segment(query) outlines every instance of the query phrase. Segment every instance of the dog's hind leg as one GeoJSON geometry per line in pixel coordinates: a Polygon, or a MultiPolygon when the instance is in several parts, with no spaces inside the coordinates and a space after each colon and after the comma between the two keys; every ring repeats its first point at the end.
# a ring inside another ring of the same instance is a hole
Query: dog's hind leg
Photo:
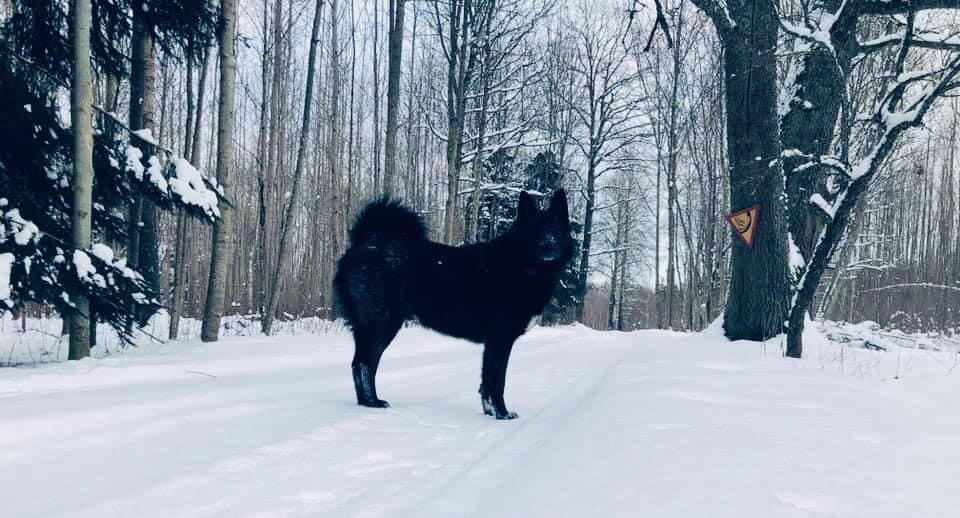
{"type": "Polygon", "coordinates": [[[389,407],[388,402],[378,398],[375,380],[377,371],[382,354],[396,335],[402,325],[402,319],[393,319],[389,321],[378,323],[377,329],[365,330],[355,330],[354,334],[355,342],[355,353],[352,365],[352,369],[358,405],[378,408],[384,408],[389,407]]]}
{"type": "Polygon", "coordinates": [[[515,413],[507,410],[504,399],[505,379],[507,367],[514,340],[492,340],[485,344],[484,349],[480,392],[483,409],[486,415],[494,416],[498,419],[514,419],[519,416],[515,413]]]}

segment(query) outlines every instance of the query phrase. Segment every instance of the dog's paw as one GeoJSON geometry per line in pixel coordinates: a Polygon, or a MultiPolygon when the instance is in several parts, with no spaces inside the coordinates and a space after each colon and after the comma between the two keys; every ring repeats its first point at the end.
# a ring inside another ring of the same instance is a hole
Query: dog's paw
{"type": "Polygon", "coordinates": [[[376,399],[377,400],[359,402],[360,405],[372,408],[389,408],[390,406],[388,402],[384,400],[376,399]]]}
{"type": "Polygon", "coordinates": [[[495,416],[497,413],[494,405],[490,399],[484,397],[482,400],[482,405],[484,414],[488,416],[495,416]]]}
{"type": "Polygon", "coordinates": [[[496,415],[496,419],[499,420],[511,420],[516,419],[519,417],[517,413],[510,411],[508,411],[508,412],[496,415]]]}

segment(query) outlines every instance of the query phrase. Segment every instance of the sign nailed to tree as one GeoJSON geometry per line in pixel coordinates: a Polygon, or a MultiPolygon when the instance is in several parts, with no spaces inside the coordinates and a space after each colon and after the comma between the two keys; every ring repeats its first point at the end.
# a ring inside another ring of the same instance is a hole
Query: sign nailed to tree
{"type": "Polygon", "coordinates": [[[752,249],[752,245],[758,224],[761,206],[757,205],[725,216],[727,220],[736,233],[749,249],[752,249]]]}

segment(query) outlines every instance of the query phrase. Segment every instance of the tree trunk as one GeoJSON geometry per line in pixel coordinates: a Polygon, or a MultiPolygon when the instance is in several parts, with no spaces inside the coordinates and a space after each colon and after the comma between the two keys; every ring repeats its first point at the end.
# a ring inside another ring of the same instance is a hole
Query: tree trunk
{"type": "MultiPolygon", "coordinates": [[[[73,83],[71,93],[71,113],[73,130],[73,156],[74,186],[72,214],[72,244],[76,250],[84,251],[90,248],[92,233],[91,222],[93,174],[93,148],[92,115],[93,93],[90,53],[91,9],[90,0],[73,0],[73,83]]],[[[74,361],[89,356],[92,335],[96,330],[89,317],[90,307],[88,299],[83,296],[75,296],[73,301],[76,310],[70,319],[70,334],[68,358],[74,361]]]]}
{"type": "Polygon", "coordinates": [[[488,76],[491,72],[485,61],[489,56],[485,54],[483,58],[484,62],[481,73],[482,89],[480,104],[480,109],[477,115],[477,135],[476,152],[472,164],[474,185],[471,194],[471,208],[465,227],[464,242],[474,242],[479,240],[479,220],[480,206],[482,202],[483,167],[487,120],[490,95],[490,83],[492,78],[488,76]]]}
{"type": "MultiPolygon", "coordinates": [[[[269,2],[264,0],[263,9],[264,28],[263,51],[261,58],[261,100],[257,152],[257,221],[253,255],[256,263],[255,273],[249,281],[254,290],[251,304],[262,317],[266,298],[267,281],[266,277],[267,265],[266,239],[269,153],[269,131],[272,113],[269,108],[272,104],[271,74],[269,54],[270,39],[269,32],[269,2]]],[[[274,24],[280,24],[277,19],[274,24]]]]}
{"type": "Polygon", "coordinates": [[[399,109],[403,38],[403,27],[405,7],[405,0],[389,0],[388,73],[386,126],[383,187],[385,192],[392,192],[398,185],[396,178],[397,153],[398,116],[399,109]]]}
{"type": "Polygon", "coordinates": [[[186,264],[187,227],[188,221],[185,211],[181,209],[177,212],[176,227],[175,255],[174,262],[174,276],[171,289],[172,297],[170,308],[168,336],[169,340],[176,340],[178,337],[179,323],[183,296],[184,277],[186,273],[186,264]]]}
{"type": "Polygon", "coordinates": [[[381,108],[380,106],[381,88],[380,82],[379,39],[380,30],[379,17],[379,2],[374,2],[373,7],[373,115],[374,132],[373,136],[374,182],[374,192],[381,192],[383,188],[381,174],[380,112],[381,108]]]}
{"type": "MultiPolygon", "coordinates": [[[[131,130],[155,129],[155,100],[157,75],[151,30],[146,24],[141,13],[136,9],[134,16],[134,32],[132,44],[132,63],[130,85],[130,97],[131,101],[129,121],[131,130]]],[[[159,244],[157,229],[156,205],[150,200],[137,194],[129,222],[130,241],[128,251],[128,262],[142,274],[147,285],[155,292],[159,292],[160,282],[159,253],[159,244]]],[[[144,158],[157,152],[151,146],[144,142],[134,142],[143,149],[144,158]]],[[[139,325],[144,325],[146,320],[150,315],[138,314],[139,325]]]]}
{"type": "MultiPolygon", "coordinates": [[[[307,145],[309,141],[309,137],[316,57],[323,0],[317,0],[309,52],[302,125],[295,167],[293,184],[283,222],[275,272],[272,280],[269,300],[262,322],[262,333],[270,335],[273,320],[279,298],[281,276],[289,255],[287,251],[293,231],[297,200],[301,188],[307,145]]],[[[331,16],[335,20],[335,13],[331,16]]]]}
{"type": "Polygon", "coordinates": [[[824,230],[820,245],[817,246],[808,266],[804,281],[797,291],[796,298],[790,311],[787,330],[787,346],[786,353],[788,357],[798,358],[802,357],[802,333],[804,326],[804,319],[813,300],[817,287],[836,246],[843,236],[860,196],[867,190],[872,174],[867,174],[851,184],[843,201],[838,208],[833,219],[824,230]]]}
{"type": "MultiPolygon", "coordinates": [[[[341,165],[342,116],[340,103],[342,86],[340,76],[341,68],[339,51],[330,52],[330,108],[327,153],[331,219],[329,223],[329,232],[331,237],[328,241],[330,253],[326,282],[322,285],[325,292],[332,294],[332,281],[335,261],[345,250],[347,221],[343,201],[346,197],[344,192],[341,165]]],[[[337,0],[332,0],[330,6],[331,28],[330,37],[330,46],[334,49],[339,49],[338,10],[337,0]]],[[[330,316],[333,317],[336,308],[330,297],[330,316]]]]}
{"type": "Polygon", "coordinates": [[[731,212],[760,204],[762,212],[751,250],[738,240],[733,244],[731,256],[731,277],[724,319],[725,334],[729,339],[765,340],[781,332],[789,310],[790,294],[786,224],[777,111],[775,50],[777,45],[778,22],[774,4],[763,0],[750,0],[743,5],[731,6],[730,11],[737,24],[724,38],[728,145],[731,185],[730,198],[731,212]]]}
{"type": "MultiPolygon", "coordinates": [[[[238,0],[223,0],[221,15],[220,34],[220,97],[218,113],[217,149],[217,180],[224,193],[228,192],[230,167],[233,156],[234,105],[236,64],[235,39],[238,0]]],[[[218,340],[222,316],[224,312],[228,259],[233,250],[232,243],[232,208],[226,204],[220,204],[221,220],[214,225],[212,254],[201,335],[201,339],[206,342],[218,340]]]]}
{"type": "Polygon", "coordinates": [[[462,157],[462,148],[467,92],[472,73],[472,65],[467,63],[471,44],[469,37],[472,28],[473,0],[458,0],[450,3],[448,34],[439,36],[448,38],[447,75],[447,96],[446,100],[448,129],[446,152],[447,166],[447,196],[444,217],[444,241],[452,245],[456,239],[457,203],[462,157]]]}
{"type": "Polygon", "coordinates": [[[462,127],[458,122],[454,121],[450,124],[448,133],[449,139],[447,146],[447,198],[445,203],[444,226],[444,241],[449,244],[454,244],[456,231],[455,224],[457,217],[457,199],[460,171],[460,144],[462,127]]]}
{"type": "MultiPolygon", "coordinates": [[[[147,87],[147,63],[152,52],[152,39],[144,23],[142,15],[136,10],[134,16],[131,52],[130,101],[129,118],[128,123],[131,130],[138,130],[144,128],[144,107],[146,103],[147,87]]],[[[142,195],[135,193],[133,204],[130,208],[128,219],[128,259],[127,263],[131,268],[138,269],[140,258],[139,254],[141,234],[142,195]]],[[[146,147],[145,143],[136,141],[136,137],[130,136],[134,144],[140,147],[146,147]]],[[[148,149],[142,149],[144,157],[148,156],[152,151],[148,149]]]]}
{"type": "Polygon", "coordinates": [[[624,200],[620,199],[617,204],[616,227],[614,249],[614,261],[611,275],[610,290],[608,305],[608,329],[615,329],[616,325],[618,285],[620,270],[622,266],[620,249],[624,235],[623,218],[625,217],[624,210],[624,200]]]}
{"type": "MultiPolygon", "coordinates": [[[[184,211],[180,210],[177,217],[176,230],[176,250],[175,255],[174,278],[170,311],[169,338],[174,339],[178,338],[179,321],[183,307],[186,286],[188,247],[188,241],[189,229],[191,221],[184,211]]],[[[209,54],[205,52],[201,62],[201,71],[195,105],[193,101],[192,83],[193,61],[188,60],[187,89],[187,106],[186,129],[184,148],[185,159],[196,164],[199,160],[201,138],[200,133],[204,110],[203,106],[209,54]]]]}
{"type": "Polygon", "coordinates": [[[591,152],[588,162],[586,201],[581,249],[581,255],[578,276],[579,299],[576,308],[575,319],[579,322],[583,322],[588,284],[589,266],[592,238],[596,183],[596,166],[591,152]]]}
{"type": "Polygon", "coordinates": [[[662,329],[664,325],[663,318],[663,302],[660,287],[660,261],[661,239],[661,212],[662,168],[661,140],[662,140],[659,120],[656,124],[656,144],[657,154],[656,165],[657,169],[656,190],[655,217],[655,239],[654,258],[655,264],[654,268],[655,280],[654,289],[655,307],[657,315],[657,328],[662,329]]]}
{"type": "MultiPolygon", "coordinates": [[[[668,233],[668,250],[666,280],[666,309],[667,315],[666,324],[668,329],[674,329],[674,301],[676,270],[677,238],[677,217],[679,212],[677,182],[677,174],[679,147],[678,121],[679,103],[678,96],[681,68],[681,44],[673,46],[673,72],[671,87],[668,127],[668,152],[666,174],[667,187],[668,233]]],[[[682,25],[682,13],[678,10],[675,32],[676,38],[680,41],[682,25]]]]}
{"type": "MultiPolygon", "coordinates": [[[[856,16],[847,16],[836,21],[831,30],[831,42],[836,50],[836,57],[828,50],[818,45],[813,46],[801,59],[800,72],[794,79],[794,85],[787,85],[794,93],[781,122],[781,141],[784,149],[797,149],[809,155],[818,156],[827,154],[830,150],[841,107],[845,86],[841,68],[846,71],[859,49],[855,38],[856,16]]],[[[826,171],[819,166],[796,171],[805,159],[787,157],[783,162],[787,193],[789,235],[801,253],[808,272],[804,279],[804,285],[816,279],[812,287],[796,286],[797,292],[787,321],[787,356],[799,358],[803,352],[801,339],[805,316],[811,304],[828,258],[813,258],[823,224],[819,209],[808,201],[826,179],[826,171]],[[819,272],[811,272],[815,262],[823,264],[819,272]]],[[[840,241],[850,215],[848,211],[841,228],[833,231],[829,237],[840,241]]],[[[832,11],[838,7],[839,1],[827,0],[822,7],[832,11]]]]}
{"type": "MultiPolygon", "coordinates": [[[[417,132],[417,139],[419,138],[421,119],[422,115],[414,109],[415,88],[412,83],[415,77],[415,53],[411,50],[410,54],[408,74],[407,74],[409,85],[407,93],[407,114],[408,118],[406,132],[406,169],[405,173],[410,187],[406,193],[406,199],[416,209],[420,209],[420,188],[416,152],[419,148],[414,137],[415,127],[417,132]]],[[[411,33],[411,49],[416,49],[416,42],[418,19],[418,11],[413,9],[413,21],[411,33]]]]}
{"type": "Polygon", "coordinates": [[[264,59],[268,60],[273,71],[269,91],[269,102],[264,100],[269,106],[269,130],[266,145],[266,160],[264,165],[263,180],[264,184],[262,198],[262,222],[260,232],[260,245],[261,263],[259,269],[261,273],[259,298],[261,308],[265,311],[269,293],[269,273],[271,269],[272,247],[275,243],[277,218],[275,204],[275,200],[282,200],[279,191],[279,166],[281,141],[281,125],[283,114],[283,102],[282,81],[287,69],[283,51],[283,0],[274,0],[273,13],[272,59],[265,54],[264,59]]]}
{"type": "Polygon", "coordinates": [[[632,223],[632,216],[628,201],[625,210],[624,219],[624,228],[622,238],[622,258],[620,263],[619,301],[617,323],[617,330],[624,331],[625,328],[624,321],[626,294],[628,274],[628,250],[630,238],[630,230],[632,223]]]}

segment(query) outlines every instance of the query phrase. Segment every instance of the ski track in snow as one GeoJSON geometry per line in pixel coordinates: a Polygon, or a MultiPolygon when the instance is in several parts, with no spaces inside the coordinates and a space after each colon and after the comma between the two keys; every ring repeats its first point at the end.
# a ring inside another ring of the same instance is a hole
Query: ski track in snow
{"type": "Polygon", "coordinates": [[[134,351],[125,357],[0,370],[0,499],[5,517],[195,517],[218,516],[273,517],[583,517],[945,517],[960,509],[960,496],[953,487],[960,465],[960,417],[954,402],[960,379],[949,374],[950,353],[912,352],[909,374],[896,381],[888,368],[897,356],[869,351],[845,352],[843,372],[836,368],[837,347],[831,344],[809,345],[803,362],[781,359],[774,344],[726,343],[710,334],[686,335],[666,332],[604,333],[569,327],[534,330],[517,342],[508,372],[507,403],[521,418],[504,423],[482,415],[478,394],[481,348],[416,328],[405,328],[384,356],[378,381],[379,394],[393,405],[387,410],[356,407],[350,375],[351,339],[345,331],[315,336],[230,338],[216,344],[180,343],[134,351]]]}

